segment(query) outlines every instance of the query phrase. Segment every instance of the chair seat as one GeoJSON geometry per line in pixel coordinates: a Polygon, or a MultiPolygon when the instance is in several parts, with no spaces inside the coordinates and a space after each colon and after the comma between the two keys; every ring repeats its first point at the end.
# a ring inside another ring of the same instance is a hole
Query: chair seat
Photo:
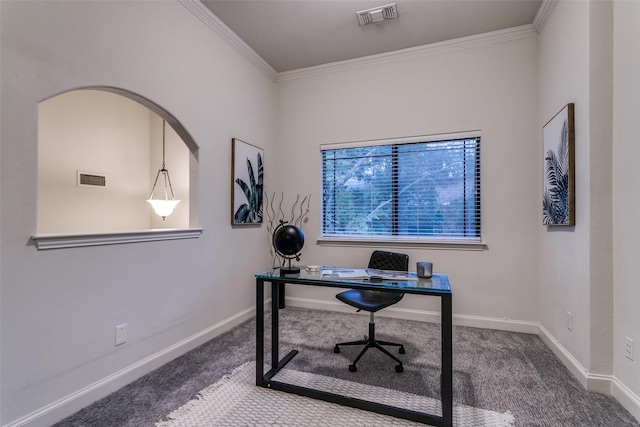
{"type": "Polygon", "coordinates": [[[370,312],[376,312],[398,302],[403,298],[404,294],[400,293],[382,291],[368,290],[362,290],[350,289],[336,295],[336,298],[345,303],[356,308],[370,312]]]}

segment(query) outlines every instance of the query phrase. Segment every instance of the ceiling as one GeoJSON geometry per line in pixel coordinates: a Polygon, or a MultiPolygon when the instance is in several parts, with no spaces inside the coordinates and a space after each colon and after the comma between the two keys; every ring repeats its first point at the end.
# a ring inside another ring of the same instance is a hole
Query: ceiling
{"type": "Polygon", "coordinates": [[[282,72],[429,44],[533,23],[542,0],[396,0],[398,18],[359,27],[356,12],[392,3],[392,0],[203,0],[203,5],[209,9],[272,67],[278,72],[282,72]]]}

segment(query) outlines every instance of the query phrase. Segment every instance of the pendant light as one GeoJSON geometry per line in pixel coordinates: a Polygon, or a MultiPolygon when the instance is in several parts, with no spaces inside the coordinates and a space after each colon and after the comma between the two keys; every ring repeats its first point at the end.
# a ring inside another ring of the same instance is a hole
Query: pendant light
{"type": "Polygon", "coordinates": [[[169,175],[169,173],[165,166],[165,127],[166,123],[163,119],[162,138],[162,165],[156,176],[150,196],[147,202],[149,202],[158,216],[162,217],[163,221],[171,214],[180,200],[175,200],[169,175]],[[164,184],[164,199],[153,199],[154,194],[158,180],[162,173],[163,178],[162,181],[164,184]],[[171,197],[169,200],[169,192],[171,197]]]}

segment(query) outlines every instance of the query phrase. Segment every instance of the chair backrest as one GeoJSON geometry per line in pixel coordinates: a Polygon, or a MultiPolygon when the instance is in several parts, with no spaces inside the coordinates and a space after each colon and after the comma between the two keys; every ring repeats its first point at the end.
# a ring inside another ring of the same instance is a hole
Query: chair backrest
{"type": "Polygon", "coordinates": [[[404,271],[408,271],[409,261],[409,256],[405,254],[385,251],[379,251],[377,250],[372,253],[369,263],[368,268],[383,270],[404,271]]]}

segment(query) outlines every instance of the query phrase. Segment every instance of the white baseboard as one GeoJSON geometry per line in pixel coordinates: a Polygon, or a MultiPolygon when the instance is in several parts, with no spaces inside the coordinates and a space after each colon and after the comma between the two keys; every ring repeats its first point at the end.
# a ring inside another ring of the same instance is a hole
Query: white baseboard
{"type": "Polygon", "coordinates": [[[538,334],[545,343],[579,382],[588,390],[608,395],[612,395],[612,386],[613,382],[618,380],[613,376],[609,375],[592,373],[579,362],[544,326],[540,325],[538,334]]]}
{"type": "Polygon", "coordinates": [[[133,364],[113,374],[83,388],[27,415],[5,425],[4,427],[48,427],[87,406],[93,402],[119,389],[148,373],[156,369],[217,336],[229,330],[255,315],[255,307],[245,310],[205,329],[133,364]]]}
{"type": "MultiPolygon", "coordinates": [[[[509,319],[504,319],[465,315],[453,315],[453,321],[454,325],[527,333],[538,334],[538,322],[533,322],[520,321],[509,319]]],[[[401,308],[394,307],[387,307],[384,311],[375,314],[380,317],[389,317],[410,320],[424,321],[436,323],[440,323],[440,312],[401,308]]],[[[287,306],[342,312],[354,312],[355,309],[338,301],[331,301],[292,297],[286,297],[286,304],[287,306]]],[[[363,314],[368,316],[368,312],[363,314]]]]}
{"type": "Polygon", "coordinates": [[[595,374],[590,372],[545,328],[540,324],[538,334],[545,343],[582,385],[588,390],[612,396],[628,411],[638,420],[640,420],[640,397],[632,391],[616,377],[612,375],[595,374]]]}
{"type": "Polygon", "coordinates": [[[538,336],[539,335],[543,341],[560,360],[576,379],[581,383],[583,387],[588,388],[589,383],[588,378],[589,380],[588,370],[563,346],[560,343],[545,327],[540,324],[538,336]]]}
{"type": "Polygon", "coordinates": [[[622,383],[616,378],[614,377],[611,388],[611,395],[628,411],[637,419],[635,420],[640,420],[640,397],[631,391],[627,386],[622,383]]]}

